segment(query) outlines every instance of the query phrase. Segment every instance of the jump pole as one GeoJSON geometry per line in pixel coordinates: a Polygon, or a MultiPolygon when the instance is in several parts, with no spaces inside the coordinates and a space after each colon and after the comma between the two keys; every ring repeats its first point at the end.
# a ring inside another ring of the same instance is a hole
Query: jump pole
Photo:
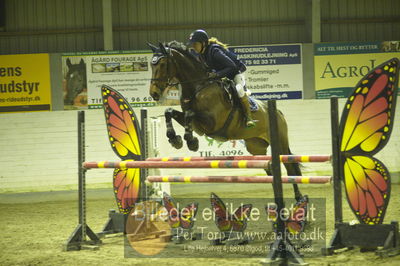
{"type": "MultiPolygon", "coordinates": [[[[152,183],[154,182],[187,183],[273,183],[273,176],[148,176],[147,181],[152,183]]],[[[330,176],[281,176],[281,182],[287,184],[321,184],[328,183],[332,180],[330,176]]]]}
{"type": "MultiPolygon", "coordinates": [[[[199,157],[195,156],[191,157],[154,157],[146,159],[146,161],[194,161],[215,160],[261,160],[270,161],[273,157],[269,155],[254,155],[256,156],[248,155],[242,156],[217,156],[199,157]]],[[[289,163],[310,162],[331,162],[331,155],[280,155],[280,161],[284,163],[289,163]]]]}
{"type": "Polygon", "coordinates": [[[210,161],[149,161],[123,161],[109,162],[105,161],[99,162],[85,162],[82,164],[85,169],[98,168],[159,168],[253,168],[264,169],[268,167],[269,161],[240,160],[235,160],[231,161],[227,160],[212,160],[210,161]]]}

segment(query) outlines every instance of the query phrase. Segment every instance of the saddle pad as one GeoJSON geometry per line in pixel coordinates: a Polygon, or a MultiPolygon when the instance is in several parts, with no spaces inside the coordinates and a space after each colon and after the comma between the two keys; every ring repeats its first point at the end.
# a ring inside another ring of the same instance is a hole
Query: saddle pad
{"type": "Polygon", "coordinates": [[[254,112],[258,110],[259,108],[256,102],[253,98],[249,96],[248,99],[249,97],[250,108],[252,112],[254,112]]]}

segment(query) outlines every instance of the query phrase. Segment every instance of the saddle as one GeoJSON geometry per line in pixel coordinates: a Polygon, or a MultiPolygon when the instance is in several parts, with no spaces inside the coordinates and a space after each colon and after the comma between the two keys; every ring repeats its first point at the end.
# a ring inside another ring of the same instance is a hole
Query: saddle
{"type": "MultiPolygon", "coordinates": [[[[232,105],[236,108],[241,108],[241,105],[239,96],[238,96],[234,81],[226,78],[219,80],[221,87],[225,90],[232,105]]],[[[250,108],[252,112],[254,112],[258,110],[258,106],[255,101],[251,96],[248,96],[250,104],[250,108]]],[[[246,87],[245,90],[246,92],[246,87]]]]}
{"type": "MultiPolygon", "coordinates": [[[[242,108],[239,96],[238,96],[234,81],[224,78],[225,79],[211,80],[207,81],[211,83],[217,82],[220,88],[224,90],[226,94],[228,99],[232,105],[232,109],[222,128],[211,134],[205,134],[209,137],[214,138],[218,137],[220,139],[225,139],[224,141],[229,140],[226,136],[226,130],[232,120],[233,116],[236,111],[243,112],[243,108],[242,108]]],[[[254,99],[248,96],[250,104],[250,108],[253,112],[258,110],[259,108],[257,104],[254,99]]]]}

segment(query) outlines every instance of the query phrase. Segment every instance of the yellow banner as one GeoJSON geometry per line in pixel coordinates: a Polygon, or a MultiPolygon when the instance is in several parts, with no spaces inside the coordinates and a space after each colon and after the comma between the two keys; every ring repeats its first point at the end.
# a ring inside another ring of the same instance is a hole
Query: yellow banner
{"type": "Polygon", "coordinates": [[[360,79],[364,77],[367,73],[384,62],[395,57],[400,58],[400,52],[395,52],[391,53],[377,53],[355,54],[327,55],[314,56],[315,70],[315,80],[316,98],[329,98],[330,96],[347,97],[352,91],[360,79]]]}
{"type": "Polygon", "coordinates": [[[0,55],[0,112],[40,111],[51,110],[51,92],[50,77],[49,54],[23,54],[19,55],[0,55]]]}

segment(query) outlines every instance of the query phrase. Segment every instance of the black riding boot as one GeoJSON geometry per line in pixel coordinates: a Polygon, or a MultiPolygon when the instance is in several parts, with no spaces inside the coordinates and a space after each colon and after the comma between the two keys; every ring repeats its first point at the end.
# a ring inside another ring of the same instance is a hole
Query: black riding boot
{"type": "Polygon", "coordinates": [[[252,117],[251,112],[249,99],[247,95],[244,95],[240,100],[242,105],[246,120],[246,125],[248,128],[255,127],[256,125],[256,121],[252,119],[252,117]]]}

